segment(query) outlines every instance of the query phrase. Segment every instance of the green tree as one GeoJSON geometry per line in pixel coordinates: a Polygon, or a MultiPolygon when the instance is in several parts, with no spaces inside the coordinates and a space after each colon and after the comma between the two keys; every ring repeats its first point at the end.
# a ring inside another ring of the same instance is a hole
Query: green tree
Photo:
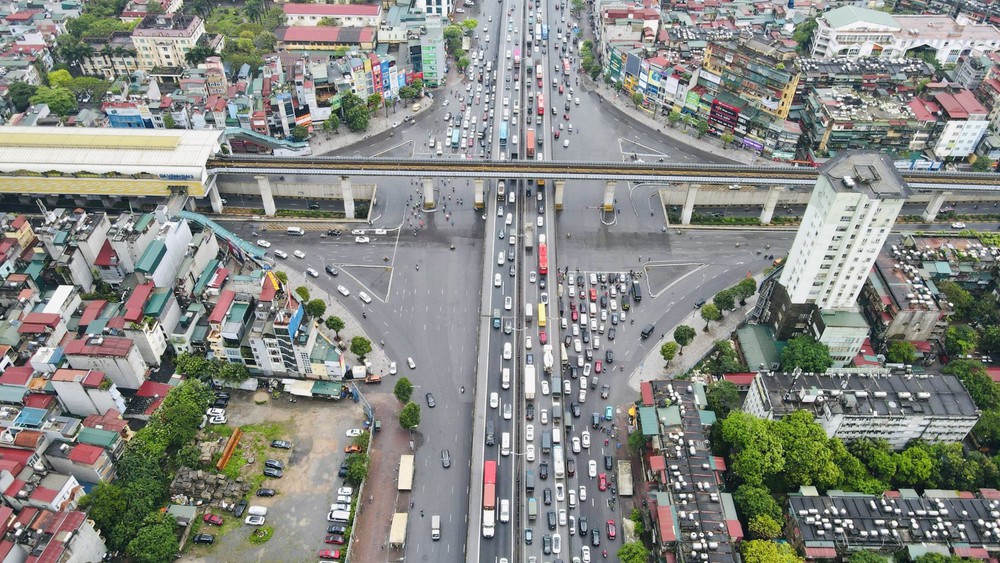
{"type": "Polygon", "coordinates": [[[897,471],[896,459],[888,443],[884,440],[877,440],[863,439],[852,442],[849,449],[866,466],[873,476],[887,483],[892,481],[897,471]]]}
{"type": "Polygon", "coordinates": [[[459,69],[464,70],[468,67],[471,62],[467,56],[462,56],[457,60],[456,64],[459,69]]]}
{"type": "Polygon", "coordinates": [[[636,106],[641,106],[645,99],[644,95],[640,92],[633,93],[631,98],[633,102],[636,106]]]}
{"type": "Polygon", "coordinates": [[[406,429],[414,429],[420,424],[420,406],[413,402],[408,402],[401,410],[399,416],[399,421],[402,427],[406,429]]]}
{"type": "Polygon", "coordinates": [[[795,29],[792,37],[796,44],[796,49],[800,54],[804,54],[808,52],[810,48],[811,39],[814,32],[818,25],[815,16],[799,24],[795,29]]]}
{"type": "Polygon", "coordinates": [[[746,305],[746,300],[753,296],[757,289],[757,283],[755,279],[751,277],[746,277],[739,282],[733,289],[737,298],[738,298],[741,306],[746,305]]]}
{"type": "Polygon", "coordinates": [[[76,111],[78,107],[77,99],[69,89],[62,87],[54,87],[40,86],[29,100],[33,104],[46,104],[53,113],[62,116],[67,116],[76,111]]]}
{"type": "Polygon", "coordinates": [[[334,331],[336,335],[336,339],[339,340],[340,338],[339,331],[344,329],[345,325],[344,321],[340,318],[336,316],[330,316],[325,320],[325,324],[328,329],[334,331]]]}
{"type": "Polygon", "coordinates": [[[164,128],[169,129],[173,129],[176,125],[176,121],[170,113],[163,113],[163,120],[164,128]]]}
{"type": "Polygon", "coordinates": [[[34,96],[37,90],[37,87],[24,82],[16,81],[9,84],[8,95],[12,103],[17,111],[22,112],[26,111],[30,106],[30,98],[34,96]]]}
{"type": "Polygon", "coordinates": [[[681,113],[672,111],[667,115],[667,120],[670,127],[674,128],[682,119],[681,113]]]}
{"type": "Polygon", "coordinates": [[[288,277],[286,272],[282,271],[276,271],[275,276],[283,285],[287,285],[288,281],[288,277]]]}
{"type": "Polygon", "coordinates": [[[765,487],[744,484],[739,486],[733,496],[734,503],[742,516],[748,521],[756,517],[765,516],[778,521],[782,518],[782,510],[780,506],[771,494],[765,487]]]}
{"type": "Polygon", "coordinates": [[[332,27],[340,27],[342,24],[342,20],[339,18],[329,17],[321,18],[317,24],[317,26],[332,27]]]}
{"type": "Polygon", "coordinates": [[[976,349],[978,345],[979,336],[976,330],[969,325],[962,324],[949,326],[946,333],[945,342],[945,349],[951,355],[968,355],[973,353],[976,349]]]}
{"type": "Polygon", "coordinates": [[[382,106],[383,102],[383,96],[379,93],[374,93],[369,95],[366,102],[368,108],[370,112],[374,113],[378,108],[382,106]]]}
{"type": "Polygon", "coordinates": [[[731,467],[734,473],[743,483],[760,486],[766,481],[783,470],[785,463],[782,441],[770,429],[771,421],[757,418],[752,415],[737,411],[733,411],[722,421],[721,436],[730,450],[731,467]]]}
{"type": "Polygon", "coordinates": [[[723,148],[728,148],[728,146],[736,139],[733,133],[729,131],[725,131],[720,135],[720,139],[725,147],[723,148]]]}
{"type": "Polygon", "coordinates": [[[776,538],[782,535],[781,523],[768,515],[760,515],[752,518],[748,521],[748,527],[750,532],[753,537],[761,539],[771,539],[776,538]]]}
{"type": "Polygon", "coordinates": [[[990,378],[981,362],[973,360],[956,360],[949,363],[941,372],[958,377],[970,395],[977,407],[984,410],[994,408],[1000,405],[1000,387],[990,378]]]}
{"type": "Polygon", "coordinates": [[[67,70],[61,69],[49,72],[47,75],[48,84],[53,87],[68,88],[69,84],[73,81],[73,78],[67,70]]]}
{"type": "Polygon", "coordinates": [[[306,304],[305,309],[308,314],[313,317],[318,319],[322,317],[328,307],[322,299],[312,299],[306,304]]]}
{"type": "MultiPolygon", "coordinates": [[[[648,550],[641,541],[626,542],[620,547],[616,553],[617,559],[622,563],[646,563],[649,559],[650,555],[648,550]]],[[[581,0],[574,0],[575,3],[581,0]]]]}
{"type": "Polygon", "coordinates": [[[175,372],[199,379],[213,378],[216,374],[216,365],[203,356],[185,352],[177,355],[175,359],[175,372]]]}
{"type": "Polygon", "coordinates": [[[888,559],[884,556],[874,552],[862,550],[861,551],[857,551],[852,554],[847,561],[847,563],[887,563],[888,559]]]}
{"type": "Polygon", "coordinates": [[[627,443],[630,451],[634,455],[639,455],[645,446],[646,440],[642,432],[637,430],[633,432],[628,436],[627,443]]]}
{"type": "Polygon", "coordinates": [[[296,295],[298,295],[303,302],[308,302],[310,299],[310,293],[308,289],[304,286],[299,286],[294,290],[296,295]]]}
{"type": "Polygon", "coordinates": [[[979,339],[979,346],[981,351],[991,354],[1000,353],[1000,326],[993,325],[983,329],[979,339]]]}
{"type": "Polygon", "coordinates": [[[938,290],[946,296],[958,315],[963,318],[967,318],[968,313],[975,300],[972,294],[953,281],[945,281],[938,284],[938,290]]]}
{"type": "Polygon", "coordinates": [[[216,56],[215,51],[210,47],[203,45],[196,45],[189,50],[185,55],[185,62],[192,67],[196,67],[206,61],[208,57],[216,56]]]}
{"type": "Polygon", "coordinates": [[[372,348],[371,342],[367,338],[360,336],[356,336],[352,338],[350,346],[350,351],[361,359],[363,360],[365,356],[371,352],[372,348]]]}
{"type": "Polygon", "coordinates": [[[726,340],[715,341],[713,351],[701,364],[701,369],[716,376],[721,376],[728,373],[747,371],[747,367],[741,364],[737,355],[730,342],[726,340]]]}
{"type": "Polygon", "coordinates": [[[777,543],[773,541],[765,540],[753,540],[743,543],[743,554],[745,563],[803,563],[805,560],[797,556],[794,549],[790,544],[784,543],[777,543]]]}
{"type": "Polygon", "coordinates": [[[339,130],[340,122],[339,117],[335,114],[331,114],[328,119],[323,122],[322,129],[326,132],[331,132],[335,133],[339,130]]]}
{"type": "Polygon", "coordinates": [[[356,106],[345,112],[346,122],[350,130],[356,132],[366,130],[368,127],[370,118],[370,114],[366,107],[362,106],[356,106]]]}
{"type": "Polygon", "coordinates": [[[710,127],[708,122],[704,119],[697,119],[694,124],[697,132],[697,138],[703,137],[708,131],[710,127]]]}
{"type": "Polygon", "coordinates": [[[678,325],[674,331],[674,339],[680,346],[679,354],[683,355],[683,347],[684,347],[690,344],[696,335],[696,330],[687,325],[678,325]]]}
{"type": "Polygon", "coordinates": [[[817,341],[811,335],[801,335],[788,340],[785,348],[782,353],[782,360],[783,368],[787,371],[791,371],[799,367],[805,372],[823,373],[834,364],[827,345],[817,341]]]}
{"type": "Polygon", "coordinates": [[[291,136],[294,140],[299,141],[303,141],[307,139],[309,135],[309,131],[308,128],[302,125],[296,125],[291,132],[291,136]]]}
{"type": "Polygon", "coordinates": [[[250,377],[250,372],[246,365],[241,363],[229,362],[224,362],[223,368],[219,370],[219,379],[225,383],[236,384],[238,385],[246,380],[250,377]]]}
{"type": "Polygon", "coordinates": [[[353,486],[358,486],[363,482],[367,475],[370,461],[369,456],[365,454],[354,454],[347,457],[348,469],[348,473],[345,480],[353,486]]]}
{"type": "Polygon", "coordinates": [[[94,49],[88,44],[71,35],[67,34],[59,37],[56,51],[57,57],[68,66],[73,67],[77,66],[87,58],[94,54],[94,49]]]}
{"type": "Polygon", "coordinates": [[[394,387],[393,395],[401,402],[405,404],[409,402],[413,392],[414,386],[407,377],[400,377],[397,381],[394,387]]]}
{"type": "Polygon", "coordinates": [[[917,351],[915,346],[908,342],[901,340],[892,340],[887,347],[886,361],[892,363],[912,364],[916,362],[917,358],[917,351]]]}
{"type": "Polygon", "coordinates": [[[979,419],[974,428],[973,432],[982,444],[994,450],[1000,448],[1000,410],[993,409],[982,412],[979,419]]]}
{"type": "Polygon", "coordinates": [[[679,346],[676,342],[672,341],[664,343],[661,347],[660,353],[664,360],[668,364],[676,356],[679,346]]]}
{"type": "Polygon", "coordinates": [[[928,452],[922,448],[912,446],[894,456],[896,463],[896,471],[894,483],[898,486],[923,488],[930,479],[934,464],[928,452]]]}
{"type": "Polygon", "coordinates": [[[740,408],[742,404],[739,391],[736,385],[729,381],[723,380],[719,380],[711,383],[706,392],[706,396],[708,408],[715,413],[718,419],[724,419],[732,411],[740,408]]]}
{"type": "Polygon", "coordinates": [[[730,289],[724,289],[716,294],[713,299],[713,302],[720,311],[727,310],[733,310],[735,307],[735,299],[734,292],[730,289]]]}
{"type": "Polygon", "coordinates": [[[633,508],[632,512],[629,518],[632,522],[634,527],[633,532],[636,536],[640,536],[644,533],[645,529],[645,525],[642,516],[642,511],[638,508],[633,508]]]}
{"type": "Polygon", "coordinates": [[[152,513],[145,521],[135,537],[128,545],[126,552],[131,559],[139,563],[166,563],[174,560],[180,548],[178,539],[175,530],[176,526],[173,515],[163,513],[152,513]]]}
{"type": "Polygon", "coordinates": [[[972,170],[978,172],[987,172],[995,169],[996,163],[988,158],[981,157],[976,159],[972,166],[972,170]]]}
{"type": "Polygon", "coordinates": [[[773,432],[781,442],[785,461],[781,477],[784,490],[794,490],[802,486],[816,486],[822,490],[835,487],[843,481],[843,474],[834,462],[832,452],[828,446],[828,439],[822,427],[815,423],[811,411],[798,410],[787,415],[772,425],[773,432]]]}
{"type": "Polygon", "coordinates": [[[719,321],[722,319],[722,314],[718,307],[713,303],[707,303],[701,307],[700,312],[701,317],[706,323],[705,331],[707,332],[709,327],[709,323],[719,321]]]}

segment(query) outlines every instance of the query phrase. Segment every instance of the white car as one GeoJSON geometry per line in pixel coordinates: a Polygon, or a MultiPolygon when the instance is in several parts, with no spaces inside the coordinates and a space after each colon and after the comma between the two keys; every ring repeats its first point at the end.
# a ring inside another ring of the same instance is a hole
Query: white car
{"type": "Polygon", "coordinates": [[[595,335],[592,340],[593,349],[597,350],[600,346],[600,336],[595,335]]]}
{"type": "Polygon", "coordinates": [[[597,477],[597,462],[594,460],[588,460],[588,473],[589,477],[593,479],[597,477]]]}
{"type": "Polygon", "coordinates": [[[541,424],[545,425],[548,424],[549,418],[549,414],[547,409],[541,409],[539,415],[541,424]]]}
{"type": "Polygon", "coordinates": [[[583,376],[586,377],[590,376],[592,369],[592,364],[588,362],[584,365],[583,372],[583,376]]]}
{"type": "Polygon", "coordinates": [[[350,294],[349,290],[344,286],[342,285],[338,285],[337,289],[340,294],[344,296],[349,296],[350,294]]]}
{"type": "Polygon", "coordinates": [[[320,277],[319,276],[319,272],[314,269],[310,267],[306,269],[306,273],[310,276],[316,278],[320,277]]]}
{"type": "Polygon", "coordinates": [[[565,501],[565,489],[563,483],[555,483],[555,491],[556,501],[561,502],[565,501]]]}
{"type": "Polygon", "coordinates": [[[389,367],[389,371],[390,375],[396,375],[398,371],[397,364],[396,362],[390,362],[389,367]]]}
{"type": "Polygon", "coordinates": [[[584,387],[584,389],[580,389],[578,396],[578,402],[582,404],[583,403],[585,403],[587,396],[587,391],[584,387]]]}
{"type": "Polygon", "coordinates": [[[511,225],[513,221],[513,217],[512,213],[508,213],[506,216],[505,220],[505,224],[509,226],[510,225],[511,225]]]}
{"type": "Polygon", "coordinates": [[[587,491],[586,486],[580,484],[579,488],[578,497],[580,502],[583,502],[587,500],[587,491]]]}
{"type": "Polygon", "coordinates": [[[570,508],[576,508],[577,504],[577,498],[576,493],[574,489],[570,488],[568,492],[568,504],[570,508]]]}
{"type": "Polygon", "coordinates": [[[547,396],[550,392],[549,386],[549,382],[545,380],[541,380],[543,381],[540,381],[541,392],[542,394],[547,396]]]}
{"type": "Polygon", "coordinates": [[[504,306],[505,310],[509,310],[508,311],[512,309],[512,297],[510,296],[506,296],[504,302],[504,306]]]}
{"type": "Polygon", "coordinates": [[[537,217],[537,221],[536,223],[538,228],[542,228],[543,226],[544,218],[541,214],[537,217]]]}
{"type": "Polygon", "coordinates": [[[338,495],[346,496],[350,497],[353,493],[353,488],[348,486],[343,486],[345,487],[340,487],[337,492],[338,495]]]}
{"type": "Polygon", "coordinates": [[[494,279],[494,286],[497,287],[501,287],[502,283],[502,277],[500,273],[496,273],[494,279]]]}
{"type": "Polygon", "coordinates": [[[210,424],[217,425],[226,424],[228,419],[224,416],[214,416],[210,417],[209,422],[210,424]]]}
{"type": "Polygon", "coordinates": [[[354,238],[356,243],[360,243],[362,244],[370,242],[370,241],[369,237],[365,236],[359,236],[354,238]]]}
{"type": "Polygon", "coordinates": [[[245,518],[245,524],[253,526],[262,526],[265,522],[265,516],[252,515],[245,518]]]}
{"type": "Polygon", "coordinates": [[[363,235],[365,234],[365,230],[363,229],[353,229],[351,232],[352,235],[363,235]]]}
{"type": "Polygon", "coordinates": [[[361,436],[363,430],[355,428],[354,429],[350,429],[346,431],[346,436],[349,437],[356,437],[361,436]]]}
{"type": "Polygon", "coordinates": [[[581,451],[581,445],[580,438],[575,436],[572,439],[572,449],[573,453],[580,453],[581,451]]]}
{"type": "Polygon", "coordinates": [[[569,139],[568,138],[564,140],[563,143],[564,148],[568,148],[570,143],[569,139]]]}
{"type": "Polygon", "coordinates": [[[573,343],[575,352],[578,353],[582,352],[582,343],[580,339],[576,338],[573,343]]]}
{"type": "Polygon", "coordinates": [[[967,225],[963,222],[955,222],[950,225],[954,229],[965,229],[967,225]]]}
{"type": "Polygon", "coordinates": [[[530,283],[535,283],[537,279],[537,275],[535,271],[531,271],[529,272],[529,276],[528,278],[530,283]]]}
{"type": "Polygon", "coordinates": [[[535,446],[532,444],[528,444],[525,449],[526,457],[527,461],[531,462],[535,461],[535,446]]]}
{"type": "Polygon", "coordinates": [[[558,522],[559,526],[565,526],[567,521],[567,514],[566,509],[560,509],[558,513],[558,522]]]}
{"type": "Polygon", "coordinates": [[[283,259],[287,259],[288,255],[287,253],[279,249],[274,251],[275,256],[276,256],[283,259]]]}
{"type": "Polygon", "coordinates": [[[211,417],[218,416],[225,416],[225,409],[221,408],[209,408],[206,412],[207,415],[211,417]]]}
{"type": "Polygon", "coordinates": [[[579,97],[576,97],[574,100],[575,105],[580,105],[580,101],[579,97]]]}
{"type": "Polygon", "coordinates": [[[527,424],[525,428],[525,439],[529,442],[533,441],[534,435],[534,428],[533,424],[527,424]]]}
{"type": "Polygon", "coordinates": [[[580,332],[579,325],[574,324],[570,330],[573,337],[578,337],[580,336],[580,332]]]}
{"type": "Polygon", "coordinates": [[[295,250],[293,253],[294,256],[301,259],[304,259],[306,255],[303,251],[299,250],[295,250]]]}
{"type": "Polygon", "coordinates": [[[582,368],[584,367],[585,361],[584,355],[581,354],[577,356],[577,367],[582,368]]]}
{"type": "Polygon", "coordinates": [[[582,558],[581,563],[591,563],[591,553],[590,546],[581,546],[581,556],[582,558]]]}
{"type": "Polygon", "coordinates": [[[366,304],[370,304],[372,301],[371,297],[366,293],[364,291],[360,291],[358,295],[359,295],[359,299],[365,303],[366,304]]]}
{"type": "Polygon", "coordinates": [[[526,336],[525,339],[525,348],[528,350],[532,349],[532,340],[530,336],[526,336]]]}
{"type": "Polygon", "coordinates": [[[506,420],[512,420],[512,407],[510,403],[505,403],[503,407],[503,418],[506,420]]]}
{"type": "Polygon", "coordinates": [[[512,347],[510,342],[504,343],[503,354],[503,360],[510,360],[512,356],[512,347]]]}
{"type": "Polygon", "coordinates": [[[257,240],[256,244],[260,247],[264,248],[268,248],[272,245],[269,241],[262,239],[258,240],[257,240]]]}
{"type": "Polygon", "coordinates": [[[411,358],[413,357],[408,357],[407,360],[407,364],[410,370],[417,368],[416,367],[415,361],[411,358]]]}
{"type": "Polygon", "coordinates": [[[505,263],[506,259],[504,254],[502,251],[498,253],[498,257],[497,261],[498,265],[502,265],[505,263]]]}
{"type": "Polygon", "coordinates": [[[590,448],[591,444],[591,438],[590,434],[588,430],[584,430],[581,435],[581,440],[583,448],[590,448]]]}
{"type": "Polygon", "coordinates": [[[499,408],[499,396],[497,392],[491,392],[489,398],[489,404],[490,408],[499,408]]]}

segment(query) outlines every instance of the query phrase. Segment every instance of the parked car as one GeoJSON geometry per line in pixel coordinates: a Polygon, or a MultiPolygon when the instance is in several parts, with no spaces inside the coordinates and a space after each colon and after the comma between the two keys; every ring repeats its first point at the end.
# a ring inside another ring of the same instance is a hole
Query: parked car
{"type": "Polygon", "coordinates": [[[262,526],[266,520],[264,516],[250,515],[245,520],[245,524],[253,526],[262,526]]]}
{"type": "Polygon", "coordinates": [[[216,514],[206,513],[203,518],[203,521],[206,523],[219,526],[223,525],[224,519],[220,516],[216,514]]]}
{"type": "Polygon", "coordinates": [[[358,453],[362,452],[362,447],[356,444],[352,444],[346,447],[345,446],[344,452],[347,453],[358,453]]]}
{"type": "Polygon", "coordinates": [[[268,477],[275,478],[280,478],[283,476],[283,472],[281,470],[271,467],[264,467],[263,474],[268,477]]]}
{"type": "Polygon", "coordinates": [[[256,496],[261,497],[273,497],[276,493],[275,489],[269,488],[259,488],[256,492],[256,496]]]}
{"type": "Polygon", "coordinates": [[[273,440],[270,445],[274,448],[283,449],[292,449],[292,443],[288,441],[284,440],[273,440]]]}
{"type": "Polygon", "coordinates": [[[248,504],[246,500],[240,500],[236,505],[233,511],[233,515],[238,518],[242,517],[247,508],[248,504]]]}
{"type": "Polygon", "coordinates": [[[211,534],[197,534],[192,539],[193,543],[202,544],[214,544],[215,536],[211,534]]]}

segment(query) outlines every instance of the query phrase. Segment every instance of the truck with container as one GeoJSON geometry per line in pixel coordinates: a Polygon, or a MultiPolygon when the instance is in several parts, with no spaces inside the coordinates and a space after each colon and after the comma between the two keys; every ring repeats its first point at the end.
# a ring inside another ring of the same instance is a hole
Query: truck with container
{"type": "Polygon", "coordinates": [[[535,365],[526,365],[524,369],[524,374],[525,400],[534,400],[536,391],[536,380],[535,365]]]}
{"type": "Polygon", "coordinates": [[[562,445],[558,445],[553,447],[553,459],[554,475],[555,479],[563,479],[565,476],[564,459],[562,445]]]}
{"type": "Polygon", "coordinates": [[[545,456],[551,452],[552,445],[551,430],[546,429],[542,433],[541,451],[545,456]]]}
{"type": "Polygon", "coordinates": [[[619,496],[630,497],[634,494],[633,487],[633,483],[631,463],[629,460],[625,460],[619,459],[617,462],[617,476],[618,492],[619,496]]]}
{"type": "Polygon", "coordinates": [[[565,344],[561,344],[561,363],[564,368],[569,366],[569,357],[567,347],[565,344]]]}
{"type": "Polygon", "coordinates": [[[526,223],[523,236],[524,246],[526,250],[531,250],[533,246],[534,230],[534,225],[530,223],[526,223]]]}
{"type": "Polygon", "coordinates": [[[543,348],[543,365],[545,373],[552,373],[554,361],[553,348],[552,344],[546,344],[543,348]]]}
{"type": "Polygon", "coordinates": [[[487,538],[491,538],[495,536],[496,513],[496,466],[497,462],[492,460],[488,460],[484,462],[483,502],[482,500],[483,513],[482,522],[483,536],[487,538]]]}
{"type": "Polygon", "coordinates": [[[536,143],[535,132],[534,128],[527,129],[525,138],[526,156],[529,160],[535,158],[535,153],[536,143]]]}

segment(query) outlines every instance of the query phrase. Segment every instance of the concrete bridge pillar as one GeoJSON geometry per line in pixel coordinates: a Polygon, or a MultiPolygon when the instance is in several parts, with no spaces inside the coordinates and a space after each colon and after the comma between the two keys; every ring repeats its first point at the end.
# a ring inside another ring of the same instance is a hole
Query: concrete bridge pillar
{"type": "Polygon", "coordinates": [[[186,199],[184,206],[188,211],[193,212],[197,212],[196,198],[188,196],[186,199]]]}
{"type": "Polygon", "coordinates": [[[209,198],[213,212],[217,214],[222,213],[223,209],[223,204],[222,199],[219,193],[218,186],[214,185],[209,188],[208,193],[209,198]]]}
{"type": "Polygon", "coordinates": [[[934,221],[942,205],[947,198],[953,194],[950,192],[943,191],[934,193],[932,199],[929,201],[927,206],[922,214],[924,221],[934,221]]]}
{"type": "Polygon", "coordinates": [[[760,217],[761,224],[770,224],[772,219],[774,210],[780,198],[781,193],[784,191],[784,187],[780,186],[772,186],[770,189],[762,211],[760,217]]]}
{"type": "Polygon", "coordinates": [[[606,183],[606,187],[604,192],[603,209],[606,212],[614,212],[615,208],[615,189],[617,184],[617,180],[608,180],[606,183]]]}
{"type": "Polygon", "coordinates": [[[345,216],[348,219],[355,219],[355,207],[351,179],[349,176],[342,176],[340,179],[341,194],[344,202],[345,216]]]}
{"type": "Polygon", "coordinates": [[[480,178],[474,180],[474,203],[475,209],[479,210],[485,208],[484,180],[480,178]]]}
{"type": "Polygon", "coordinates": [[[564,196],[565,180],[554,180],[554,207],[556,210],[560,210],[563,208],[564,196]]]}
{"type": "Polygon", "coordinates": [[[691,184],[688,188],[686,195],[685,203],[682,211],[681,222],[682,225],[686,225],[690,224],[691,218],[693,211],[698,190],[700,186],[696,184],[691,184]]]}
{"type": "Polygon", "coordinates": [[[435,207],[433,178],[424,178],[422,180],[424,192],[424,201],[423,205],[425,209],[430,209],[435,207]]]}
{"type": "Polygon", "coordinates": [[[273,196],[269,179],[267,176],[262,175],[255,177],[258,183],[258,186],[263,203],[264,211],[266,216],[276,216],[276,207],[273,196]]]}

